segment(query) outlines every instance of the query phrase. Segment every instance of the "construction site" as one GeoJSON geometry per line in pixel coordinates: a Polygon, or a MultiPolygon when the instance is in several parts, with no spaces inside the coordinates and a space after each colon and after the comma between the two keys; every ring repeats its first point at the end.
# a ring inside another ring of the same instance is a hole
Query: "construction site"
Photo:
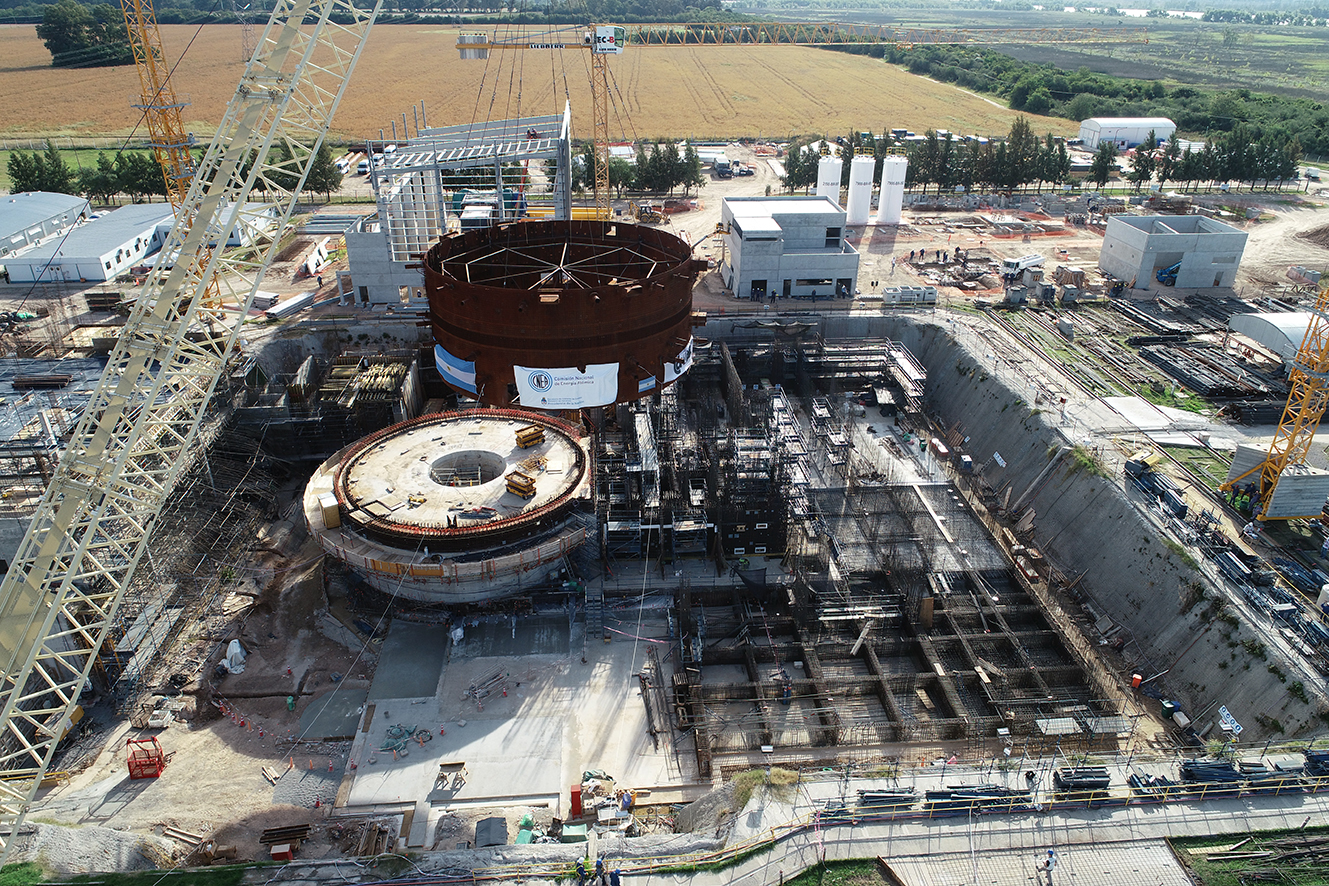
{"type": "MultiPolygon", "coordinates": [[[[191,153],[166,82],[143,81],[178,188],[163,261],[100,284],[8,284],[0,370],[0,501],[6,737],[0,752],[4,855],[60,873],[280,862],[286,882],[357,878],[571,879],[598,859],[639,884],[688,864],[699,880],[775,882],[826,859],[878,857],[886,883],[929,883],[981,853],[1035,877],[1063,861],[1086,883],[1119,883],[1147,857],[1163,883],[1193,883],[1162,838],[1298,826],[1329,812],[1327,593],[1329,458],[1315,442],[1329,366],[1329,219],[1321,192],[1296,195],[1296,210],[1252,196],[928,195],[906,192],[903,152],[887,163],[824,155],[816,195],[779,197],[782,146],[750,141],[707,150],[710,179],[700,198],[645,212],[608,188],[608,136],[596,125],[585,206],[574,202],[571,113],[408,130],[338,158],[350,170],[363,162],[373,206],[312,209],[287,192],[249,203],[256,181],[307,173],[375,13],[331,0],[283,5],[273,15],[222,129],[202,159],[191,153]]],[[[590,52],[592,87],[608,90],[607,58],[648,37],[599,26],[573,35],[566,48],[590,52]]],[[[477,33],[457,40],[463,60],[538,48],[477,33]]]]}

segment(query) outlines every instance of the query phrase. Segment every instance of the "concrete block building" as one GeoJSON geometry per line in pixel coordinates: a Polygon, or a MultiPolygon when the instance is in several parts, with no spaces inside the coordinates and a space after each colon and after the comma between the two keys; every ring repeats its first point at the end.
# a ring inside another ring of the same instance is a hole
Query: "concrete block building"
{"type": "Polygon", "coordinates": [[[80,221],[90,212],[89,200],[75,196],[41,191],[11,194],[0,197],[0,265],[10,255],[32,245],[49,236],[62,232],[80,221]]]}
{"type": "Polygon", "coordinates": [[[1177,130],[1176,124],[1168,118],[1110,118],[1088,118],[1081,122],[1079,136],[1087,149],[1094,150],[1103,142],[1112,142],[1122,149],[1132,148],[1141,145],[1152,131],[1157,139],[1166,140],[1177,130]]]}
{"type": "Polygon", "coordinates": [[[794,196],[790,197],[728,197],[723,199],[721,220],[724,227],[725,257],[720,269],[723,283],[739,298],[826,298],[854,294],[860,254],[844,239],[846,211],[825,196],[794,196]]]}
{"type": "Polygon", "coordinates": [[[1115,215],[1109,219],[1099,260],[1101,270],[1131,284],[1134,289],[1160,289],[1166,285],[1157,280],[1159,271],[1175,267],[1175,287],[1179,289],[1201,289],[1233,286],[1247,237],[1245,232],[1218,221],[1201,216],[1131,216],[1115,215]]]}
{"type": "Polygon", "coordinates": [[[5,264],[12,282],[104,281],[113,279],[160,249],[174,222],[173,210],[168,203],[148,203],[125,206],[77,227],[61,238],[53,238],[6,259],[5,264]]]}

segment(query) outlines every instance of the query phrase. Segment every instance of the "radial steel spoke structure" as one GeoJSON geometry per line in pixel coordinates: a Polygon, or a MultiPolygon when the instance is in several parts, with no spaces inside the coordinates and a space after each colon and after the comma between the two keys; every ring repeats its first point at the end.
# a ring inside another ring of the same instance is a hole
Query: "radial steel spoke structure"
{"type": "Polygon", "coordinates": [[[5,857],[49,764],[165,500],[191,460],[191,448],[212,391],[225,366],[265,268],[269,264],[382,1],[367,11],[342,0],[279,0],[190,187],[162,254],[176,259],[170,272],[159,267],[145,286],[0,589],[0,662],[3,666],[3,736],[0,753],[0,863],[5,857]],[[211,248],[245,225],[270,229],[275,218],[277,229],[265,245],[225,253],[211,248]],[[251,191],[268,194],[268,204],[247,204],[251,191]],[[217,297],[207,295],[215,280],[217,297]]]}

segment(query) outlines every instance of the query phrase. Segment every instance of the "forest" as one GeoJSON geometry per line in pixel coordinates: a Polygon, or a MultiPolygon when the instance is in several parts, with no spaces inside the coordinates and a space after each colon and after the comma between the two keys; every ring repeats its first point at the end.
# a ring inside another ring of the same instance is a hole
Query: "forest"
{"type": "Polygon", "coordinates": [[[1169,86],[1163,82],[1116,77],[1087,70],[1063,71],[1053,66],[1023,62],[993,50],[959,46],[914,47],[907,49],[878,45],[828,47],[827,50],[864,54],[900,65],[913,73],[1005,99],[1013,110],[1077,120],[1098,116],[1129,117],[1166,117],[1174,121],[1181,132],[1201,137],[1229,132],[1244,122],[1266,136],[1290,143],[1295,138],[1305,154],[1329,156],[1329,108],[1321,101],[1257,93],[1246,89],[1209,90],[1183,85],[1169,86]]]}

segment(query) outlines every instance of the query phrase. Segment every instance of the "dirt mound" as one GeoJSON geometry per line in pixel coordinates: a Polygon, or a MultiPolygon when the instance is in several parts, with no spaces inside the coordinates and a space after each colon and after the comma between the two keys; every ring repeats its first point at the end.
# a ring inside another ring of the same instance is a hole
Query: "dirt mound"
{"type": "Polygon", "coordinates": [[[1329,249],[1329,225],[1324,225],[1314,229],[1302,232],[1296,235],[1300,239],[1309,242],[1319,247],[1329,249]]]}
{"type": "Polygon", "coordinates": [[[729,782],[681,808],[676,815],[676,829],[682,833],[716,833],[727,815],[731,815],[735,804],[735,787],[733,782],[729,782]]]}
{"type": "Polygon", "coordinates": [[[148,870],[170,865],[179,847],[172,840],[91,825],[74,828],[48,824],[36,824],[32,833],[21,836],[10,858],[11,862],[35,862],[47,870],[61,874],[73,874],[95,872],[124,872],[148,870]]]}

